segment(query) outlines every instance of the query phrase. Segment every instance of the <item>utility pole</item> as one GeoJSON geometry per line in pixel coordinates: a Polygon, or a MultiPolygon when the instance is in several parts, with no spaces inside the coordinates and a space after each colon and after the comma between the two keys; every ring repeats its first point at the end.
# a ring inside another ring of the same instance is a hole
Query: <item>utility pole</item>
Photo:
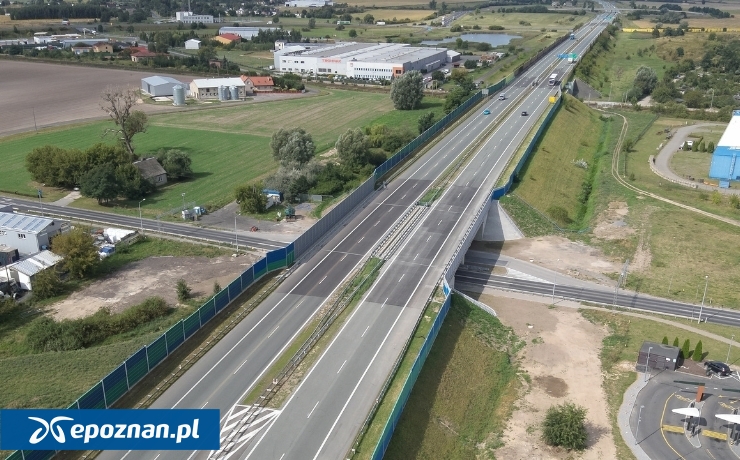
{"type": "Polygon", "coordinates": [[[728,352],[726,360],[726,362],[729,362],[730,352],[732,344],[732,341],[734,341],[734,334],[732,334],[732,337],[729,345],[728,352]]]}
{"type": "Polygon", "coordinates": [[[618,280],[615,287],[613,302],[613,310],[616,306],[618,294],[618,291],[621,285],[625,284],[626,282],[627,275],[629,263],[629,259],[627,259],[623,267],[622,271],[618,280]]]}
{"type": "Polygon", "coordinates": [[[644,407],[644,405],[641,405],[638,414],[638,418],[636,431],[635,438],[635,445],[638,444],[639,428],[640,423],[641,419],[641,412],[644,407]]]}
{"type": "Polygon", "coordinates": [[[697,324],[700,324],[703,310],[704,303],[705,301],[708,284],[708,275],[705,275],[705,288],[703,296],[699,314],[697,324]]]}

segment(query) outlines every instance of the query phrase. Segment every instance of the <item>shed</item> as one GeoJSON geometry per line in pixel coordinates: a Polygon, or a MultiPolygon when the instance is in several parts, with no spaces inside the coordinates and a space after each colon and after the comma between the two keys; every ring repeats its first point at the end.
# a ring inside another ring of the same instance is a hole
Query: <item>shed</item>
{"type": "Polygon", "coordinates": [[[655,342],[644,341],[638,355],[636,370],[641,371],[645,371],[647,362],[650,369],[667,370],[674,370],[680,365],[680,348],[655,342]]]}
{"type": "Polygon", "coordinates": [[[163,167],[158,162],[156,158],[150,157],[133,163],[139,170],[143,178],[151,182],[156,186],[160,186],[167,183],[167,174],[163,167]]]}
{"type": "Polygon", "coordinates": [[[191,49],[196,50],[200,49],[200,47],[201,41],[196,39],[190,39],[186,41],[185,42],[185,49],[191,49]]]}
{"type": "Polygon", "coordinates": [[[171,77],[155,76],[141,78],[141,90],[154,97],[163,96],[174,96],[174,87],[179,85],[185,87],[187,85],[171,77]]]}
{"type": "Polygon", "coordinates": [[[28,258],[12,264],[8,266],[11,278],[15,279],[18,284],[24,289],[28,290],[32,290],[32,286],[35,276],[42,271],[55,265],[64,259],[47,249],[28,258]]]}

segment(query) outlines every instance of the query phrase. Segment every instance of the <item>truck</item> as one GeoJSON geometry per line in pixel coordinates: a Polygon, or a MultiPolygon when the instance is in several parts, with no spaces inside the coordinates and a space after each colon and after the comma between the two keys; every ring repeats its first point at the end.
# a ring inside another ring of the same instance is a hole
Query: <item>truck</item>
{"type": "Polygon", "coordinates": [[[549,86],[554,86],[558,81],[558,74],[556,73],[554,73],[550,75],[548,82],[549,86]]]}

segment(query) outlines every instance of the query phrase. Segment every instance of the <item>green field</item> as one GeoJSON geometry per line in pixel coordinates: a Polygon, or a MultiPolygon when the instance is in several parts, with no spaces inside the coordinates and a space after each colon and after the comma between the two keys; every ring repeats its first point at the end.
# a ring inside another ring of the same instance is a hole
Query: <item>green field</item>
{"type": "MultiPolygon", "coordinates": [[[[156,154],[159,149],[178,148],[191,155],[194,178],[181,182],[169,183],[150,196],[141,204],[144,215],[152,217],[182,204],[182,193],[186,193],[186,200],[204,206],[221,207],[230,201],[234,186],[267,176],[277,168],[269,148],[270,137],[278,128],[302,127],[312,134],[318,153],[330,149],[340,134],[350,128],[382,123],[416,132],[417,120],[421,113],[432,110],[441,116],[443,100],[429,97],[425,98],[420,109],[404,112],[394,110],[387,93],[337,90],[321,90],[320,95],[272,102],[231,105],[218,104],[211,108],[151,116],[149,132],[135,136],[134,141],[138,154],[143,157],[156,154]]],[[[9,193],[18,192],[33,196],[36,188],[25,168],[24,158],[34,147],[51,144],[66,148],[85,148],[101,140],[101,135],[109,122],[96,122],[89,124],[42,131],[38,134],[17,135],[0,140],[0,148],[5,153],[8,180],[3,182],[2,190],[9,193]]],[[[120,200],[104,208],[111,211],[138,215],[137,203],[120,200]]],[[[100,210],[95,199],[76,200],[74,206],[100,210]]],[[[45,198],[53,200],[63,196],[67,191],[44,188],[45,198]]]]}
{"type": "Polygon", "coordinates": [[[464,26],[480,26],[483,32],[487,31],[488,26],[495,25],[506,27],[498,33],[519,33],[523,31],[528,31],[541,32],[541,28],[546,28],[547,32],[551,32],[555,29],[560,32],[564,33],[570,31],[578,24],[585,24],[594,15],[590,13],[584,16],[555,13],[540,13],[536,14],[520,13],[500,13],[493,11],[482,11],[477,15],[472,12],[463,16],[454,23],[464,26]]]}
{"type": "Polygon", "coordinates": [[[510,354],[514,354],[520,344],[510,328],[457,295],[453,295],[453,303],[411,394],[384,458],[389,459],[451,459],[494,458],[494,449],[500,445],[502,432],[517,396],[516,366],[510,362],[510,354]]]}
{"type": "MultiPolygon", "coordinates": [[[[712,154],[707,152],[687,151],[682,150],[675,153],[670,161],[670,167],[674,172],[683,177],[687,176],[691,176],[695,178],[705,178],[710,168],[712,154]]],[[[698,130],[694,133],[696,136],[703,137],[703,140],[707,145],[711,140],[716,146],[724,130],[720,128],[713,128],[715,129],[698,130]]]]}

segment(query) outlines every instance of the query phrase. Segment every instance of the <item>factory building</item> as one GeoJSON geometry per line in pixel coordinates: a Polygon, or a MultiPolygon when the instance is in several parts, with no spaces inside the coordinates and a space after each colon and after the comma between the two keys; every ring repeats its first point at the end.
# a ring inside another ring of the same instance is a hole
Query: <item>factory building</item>
{"type": "Polygon", "coordinates": [[[141,87],[142,91],[154,97],[165,96],[174,96],[174,87],[178,85],[183,86],[187,86],[187,85],[171,77],[155,76],[141,78],[141,87]]]}
{"type": "Polygon", "coordinates": [[[390,79],[414,70],[430,72],[443,66],[447,60],[447,48],[413,47],[405,44],[383,43],[375,44],[351,42],[340,42],[318,47],[306,47],[301,44],[276,43],[276,50],[274,54],[274,66],[277,71],[301,74],[330,75],[339,75],[357,79],[373,80],[390,79]]]}
{"type": "Polygon", "coordinates": [[[18,250],[20,256],[26,256],[37,253],[48,248],[53,237],[70,229],[67,222],[42,217],[6,212],[0,212],[0,245],[4,245],[18,250]]]}
{"type": "Polygon", "coordinates": [[[230,34],[234,34],[239,36],[245,40],[249,40],[253,37],[257,35],[260,30],[264,30],[267,31],[272,30],[276,30],[276,28],[268,27],[240,27],[227,26],[219,28],[219,35],[230,34]]]}
{"type": "Polygon", "coordinates": [[[740,165],[738,161],[738,156],[740,156],[740,110],[735,110],[729,124],[714,150],[711,162],[709,174],[709,178],[720,179],[720,187],[729,187],[729,180],[735,181],[740,180],[740,165]]]}
{"type": "Polygon", "coordinates": [[[197,15],[189,11],[181,11],[176,13],[176,20],[185,24],[198,23],[208,24],[216,22],[212,15],[197,15]]]}

